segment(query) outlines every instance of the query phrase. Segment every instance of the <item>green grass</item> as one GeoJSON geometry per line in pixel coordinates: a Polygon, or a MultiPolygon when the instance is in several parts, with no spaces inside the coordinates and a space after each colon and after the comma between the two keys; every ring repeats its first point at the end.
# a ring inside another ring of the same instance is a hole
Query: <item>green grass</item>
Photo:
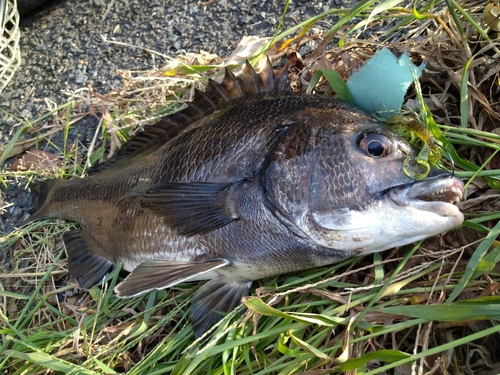
{"type": "MultiPolygon", "coordinates": [[[[424,74],[421,85],[408,94],[420,104],[417,115],[447,151],[440,165],[449,169],[453,160],[456,175],[465,179],[469,199],[461,205],[467,221],[457,230],[415,245],[296,274],[282,275],[255,282],[249,298],[198,341],[192,335],[188,313],[190,298],[200,285],[189,283],[125,300],[117,298],[111,291],[123,276],[117,269],[108,275],[106,283],[83,294],[70,295],[74,287],[67,284],[65,256],[60,235],[74,224],[41,220],[1,237],[0,244],[11,256],[0,272],[6,287],[0,291],[0,368],[2,374],[39,374],[49,371],[62,374],[261,374],[392,373],[396,367],[407,373],[420,370],[430,373],[461,373],[499,366],[500,321],[500,244],[496,239],[500,231],[498,206],[500,167],[498,156],[500,136],[493,131],[500,122],[492,104],[499,101],[498,72],[487,70],[497,64],[490,56],[498,51],[494,35],[481,20],[486,1],[464,9],[454,1],[416,2],[411,8],[401,8],[401,1],[361,1],[353,9],[331,9],[289,30],[277,30],[273,40],[290,49],[300,40],[293,37],[331,14],[341,18],[324,37],[324,41],[336,37],[336,45],[321,44],[311,58],[304,60],[311,71],[303,76],[316,80],[315,92],[334,90],[347,97],[339,82],[377,49],[387,44],[395,52],[408,51],[414,59],[426,59],[429,71],[451,74],[450,83],[438,81],[440,75],[424,74]],[[373,23],[388,25],[376,41],[360,40],[365,27],[369,29],[373,23]],[[338,74],[326,73],[324,79],[316,71],[334,68],[338,74]],[[338,56],[349,56],[352,66],[346,66],[338,56]],[[485,366],[479,353],[490,358],[485,366]],[[396,38],[398,30],[407,30],[396,38]]],[[[208,72],[205,67],[180,64],[168,68],[168,75],[136,78],[126,89],[135,96],[111,93],[97,133],[90,145],[68,145],[69,128],[79,116],[72,101],[47,114],[60,120],[63,143],[55,146],[65,166],[55,174],[45,173],[42,178],[83,176],[89,165],[103,160],[143,123],[150,122],[180,105],[177,96],[189,98],[189,88],[181,90],[178,86],[193,85],[208,72]]],[[[1,151],[1,162],[48,137],[37,126],[41,119],[18,129],[11,141],[1,151]],[[21,135],[28,130],[35,135],[28,143],[20,144],[21,135]]],[[[4,168],[0,173],[0,181],[28,181],[41,175],[33,171],[12,172],[4,168]]],[[[91,98],[96,107],[102,98],[91,98]]]]}

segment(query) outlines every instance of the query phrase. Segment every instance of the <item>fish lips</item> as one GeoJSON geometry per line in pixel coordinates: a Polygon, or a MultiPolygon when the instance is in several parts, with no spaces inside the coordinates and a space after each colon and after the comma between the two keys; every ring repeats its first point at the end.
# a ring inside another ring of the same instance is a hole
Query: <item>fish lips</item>
{"type": "Polygon", "coordinates": [[[391,199],[393,203],[399,206],[408,206],[418,210],[431,212],[443,217],[445,217],[452,221],[454,226],[460,225],[463,221],[464,217],[455,204],[463,198],[464,191],[463,182],[459,179],[449,174],[444,175],[442,174],[419,181],[394,187],[390,189],[386,192],[386,196],[391,199]]]}

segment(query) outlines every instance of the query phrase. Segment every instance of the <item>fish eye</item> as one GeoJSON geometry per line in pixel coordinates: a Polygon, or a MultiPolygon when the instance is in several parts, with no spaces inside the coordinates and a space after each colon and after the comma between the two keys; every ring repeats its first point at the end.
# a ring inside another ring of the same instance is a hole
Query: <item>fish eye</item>
{"type": "Polygon", "coordinates": [[[374,132],[372,133],[363,133],[358,139],[358,147],[367,155],[372,157],[377,158],[383,157],[389,154],[392,150],[392,140],[387,136],[383,134],[374,132]]]}

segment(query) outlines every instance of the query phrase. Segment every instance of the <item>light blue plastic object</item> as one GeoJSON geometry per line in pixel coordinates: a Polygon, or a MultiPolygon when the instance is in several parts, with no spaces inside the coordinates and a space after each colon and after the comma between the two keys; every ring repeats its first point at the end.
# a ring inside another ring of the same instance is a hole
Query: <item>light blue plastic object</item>
{"type": "Polygon", "coordinates": [[[398,59],[392,52],[387,49],[382,49],[375,54],[365,65],[362,69],[351,76],[347,82],[347,86],[349,90],[354,104],[361,109],[371,114],[375,113],[379,116],[387,119],[395,115],[402,107],[405,93],[410,85],[413,81],[413,73],[419,78],[425,65],[423,64],[418,67],[411,62],[408,55],[404,54],[398,59]]]}

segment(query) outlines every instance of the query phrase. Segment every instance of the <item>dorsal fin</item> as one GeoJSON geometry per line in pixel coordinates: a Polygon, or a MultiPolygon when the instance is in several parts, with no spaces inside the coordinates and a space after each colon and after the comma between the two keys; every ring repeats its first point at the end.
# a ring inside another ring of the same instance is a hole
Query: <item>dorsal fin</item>
{"type": "MultiPolygon", "coordinates": [[[[258,75],[252,67],[248,61],[246,61],[244,69],[242,73],[239,77],[239,80],[242,84],[246,94],[249,95],[258,93],[262,91],[261,82],[258,75]]],[[[272,71],[272,66],[271,69],[272,71]]]]}
{"type": "Polygon", "coordinates": [[[195,94],[192,102],[188,103],[187,107],[162,119],[157,124],[145,126],[144,130],[133,137],[110,159],[96,166],[89,169],[89,173],[94,173],[114,166],[129,158],[142,154],[147,154],[157,149],[174,137],[193,122],[212,113],[217,110],[222,108],[232,101],[243,97],[265,92],[289,91],[288,73],[287,64],[275,75],[271,63],[268,57],[265,67],[258,75],[248,61],[241,75],[237,77],[226,67],[224,78],[220,84],[210,78],[205,93],[195,90],[195,94]]]}

